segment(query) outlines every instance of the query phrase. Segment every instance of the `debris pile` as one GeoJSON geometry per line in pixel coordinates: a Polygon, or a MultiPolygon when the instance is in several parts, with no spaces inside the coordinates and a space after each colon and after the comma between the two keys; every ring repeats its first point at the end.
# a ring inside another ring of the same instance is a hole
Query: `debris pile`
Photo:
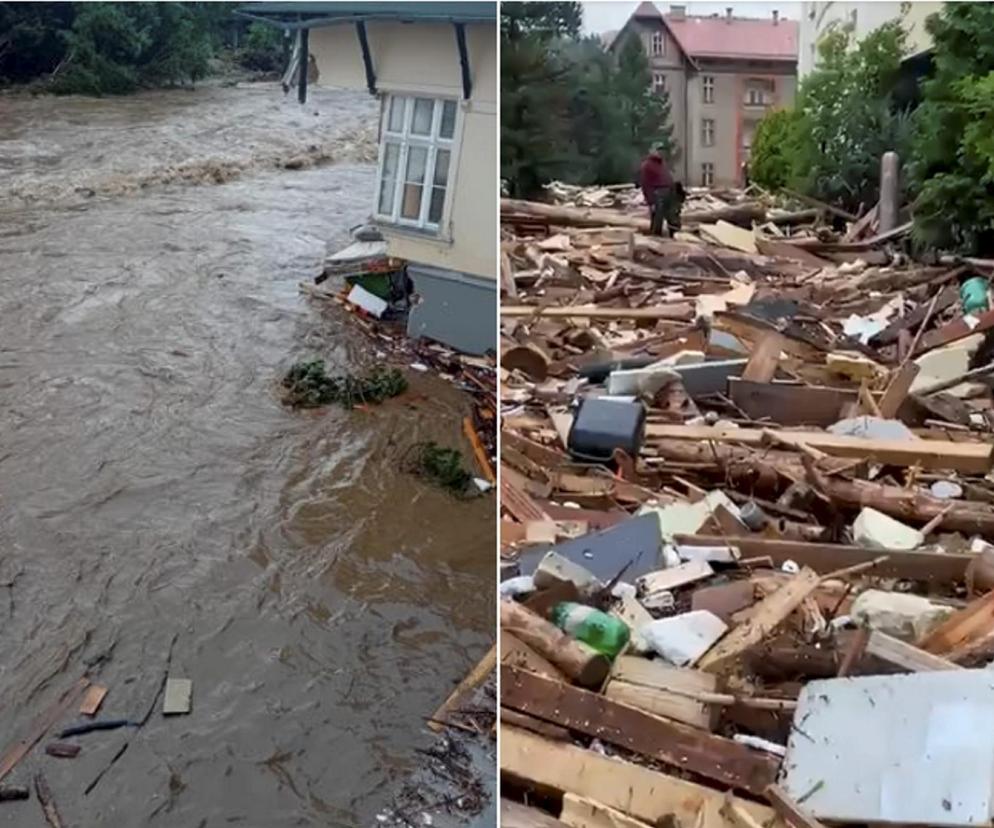
{"type": "Polygon", "coordinates": [[[606,195],[559,191],[574,206],[503,201],[501,368],[501,771],[505,824],[817,827],[824,822],[953,826],[991,823],[994,707],[989,666],[994,659],[993,323],[988,281],[994,262],[917,263],[901,247],[908,225],[875,234],[872,213],[848,221],[815,204],[798,211],[727,194],[692,221],[689,201],[676,239],[643,236],[648,219],[613,188],[606,195]]]}
{"type": "Polygon", "coordinates": [[[349,409],[359,404],[378,403],[402,393],[407,389],[407,381],[399,370],[376,366],[364,375],[349,374],[333,376],[326,375],[324,360],[314,359],[295,363],[283,379],[283,385],[286,389],[285,400],[287,404],[296,407],[316,407],[337,402],[349,409]]]}

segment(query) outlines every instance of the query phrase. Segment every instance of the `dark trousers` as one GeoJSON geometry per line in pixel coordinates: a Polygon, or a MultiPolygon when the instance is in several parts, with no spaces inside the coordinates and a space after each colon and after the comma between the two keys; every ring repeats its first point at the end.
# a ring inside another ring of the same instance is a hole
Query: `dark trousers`
{"type": "Polygon", "coordinates": [[[675,188],[668,187],[656,188],[654,202],[650,205],[651,227],[649,232],[653,235],[663,235],[663,222],[665,219],[669,233],[680,229],[681,224],[680,215],[682,207],[682,199],[675,188]]]}

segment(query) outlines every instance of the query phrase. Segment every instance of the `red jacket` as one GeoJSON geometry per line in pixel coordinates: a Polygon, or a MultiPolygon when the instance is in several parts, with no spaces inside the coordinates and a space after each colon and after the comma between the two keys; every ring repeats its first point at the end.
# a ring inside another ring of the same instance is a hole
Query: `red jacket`
{"type": "Polygon", "coordinates": [[[644,159],[639,169],[639,183],[646,203],[651,205],[655,199],[655,191],[660,188],[668,188],[673,186],[673,179],[664,160],[660,154],[653,152],[644,159]]]}

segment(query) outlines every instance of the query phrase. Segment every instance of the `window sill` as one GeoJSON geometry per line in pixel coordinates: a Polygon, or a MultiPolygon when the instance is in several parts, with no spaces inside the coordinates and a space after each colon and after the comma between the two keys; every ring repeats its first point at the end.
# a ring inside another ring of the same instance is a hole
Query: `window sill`
{"type": "Polygon", "coordinates": [[[385,235],[402,237],[426,241],[436,242],[441,244],[450,246],[455,242],[450,234],[438,231],[397,224],[382,220],[374,219],[375,224],[385,235]]]}

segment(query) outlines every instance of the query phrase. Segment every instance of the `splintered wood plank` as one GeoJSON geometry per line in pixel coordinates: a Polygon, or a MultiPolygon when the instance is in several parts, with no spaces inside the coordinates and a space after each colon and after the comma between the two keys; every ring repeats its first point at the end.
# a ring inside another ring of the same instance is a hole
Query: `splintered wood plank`
{"type": "Polygon", "coordinates": [[[768,331],[761,339],[752,353],[742,374],[742,380],[761,383],[769,383],[775,376],[782,351],[784,350],[784,338],[777,331],[768,331]]]}
{"type": "Polygon", "coordinates": [[[823,824],[805,811],[801,805],[794,800],[779,785],[771,785],[766,792],[766,797],[772,804],[774,809],[783,820],[789,828],[826,828],[823,824]]]}
{"type": "Polygon", "coordinates": [[[951,615],[930,633],[917,643],[919,648],[936,655],[942,655],[961,647],[967,643],[985,637],[994,630],[994,589],[951,615]]]}
{"type": "Polygon", "coordinates": [[[432,716],[427,726],[435,732],[441,731],[447,723],[449,713],[458,708],[464,700],[477,686],[483,682],[496,667],[497,659],[497,647],[495,643],[457,686],[445,701],[432,716]]]}
{"type": "Polygon", "coordinates": [[[907,396],[910,388],[920,370],[919,366],[914,362],[908,361],[895,374],[890,381],[878,405],[881,417],[889,419],[895,417],[897,413],[907,396]]]}
{"type": "MultiPolygon", "coordinates": [[[[916,465],[926,469],[952,469],[973,473],[988,473],[994,456],[994,443],[966,442],[921,439],[915,440],[879,440],[837,435],[825,432],[803,431],[782,431],[779,436],[833,456],[852,457],[891,465],[906,466],[916,465]]],[[[646,428],[646,439],[650,446],[654,439],[680,439],[700,442],[733,443],[753,447],[761,447],[766,440],[765,429],[736,428],[720,426],[697,426],[650,423],[646,428]]]]}
{"type": "Polygon", "coordinates": [[[540,810],[526,806],[503,797],[500,801],[500,825],[504,828],[564,828],[565,823],[540,810]]]}
{"type": "MultiPolygon", "coordinates": [[[[593,800],[654,825],[668,824],[670,820],[689,828],[728,828],[720,813],[724,798],[720,791],[638,765],[574,746],[550,741],[513,727],[506,727],[502,729],[499,749],[501,774],[544,791],[558,794],[573,793],[593,800]]],[[[742,805],[757,821],[772,822],[771,828],[782,825],[770,808],[740,799],[742,805]]]]}
{"type": "Polygon", "coordinates": [[[505,667],[501,671],[501,705],[625,748],[681,769],[694,772],[727,786],[759,795],[774,782],[779,763],[776,759],[728,739],[671,721],[619,703],[601,695],[530,673],[505,667]]]}
{"type": "Polygon", "coordinates": [[[715,720],[719,714],[718,709],[696,699],[663,689],[612,679],[605,689],[604,695],[613,701],[704,730],[713,730],[715,720]]]}
{"type": "Polygon", "coordinates": [[[598,802],[567,792],[563,797],[562,810],[560,816],[561,821],[572,828],[653,828],[646,823],[628,816],[622,812],[598,802]]]}
{"type": "Polygon", "coordinates": [[[813,569],[805,568],[790,580],[755,606],[746,622],[733,629],[715,644],[698,662],[699,669],[707,671],[717,671],[751,647],[759,643],[787,618],[818,586],[821,577],[813,569]]]}
{"type": "Polygon", "coordinates": [[[547,520],[548,516],[536,503],[532,497],[508,479],[506,474],[502,473],[500,479],[500,506],[522,524],[531,520],[547,520]]]}
{"type": "Polygon", "coordinates": [[[6,777],[10,772],[45,735],[52,726],[74,706],[90,683],[88,679],[82,678],[33,721],[26,735],[8,748],[0,757],[0,780],[6,777]]]}
{"type": "Polygon", "coordinates": [[[86,691],[80,705],[79,712],[84,715],[93,716],[96,714],[108,691],[108,688],[98,685],[91,685],[86,691]]]}
{"type": "Polygon", "coordinates": [[[866,644],[865,652],[893,666],[912,672],[961,669],[957,664],[881,632],[872,631],[866,644]]]}

